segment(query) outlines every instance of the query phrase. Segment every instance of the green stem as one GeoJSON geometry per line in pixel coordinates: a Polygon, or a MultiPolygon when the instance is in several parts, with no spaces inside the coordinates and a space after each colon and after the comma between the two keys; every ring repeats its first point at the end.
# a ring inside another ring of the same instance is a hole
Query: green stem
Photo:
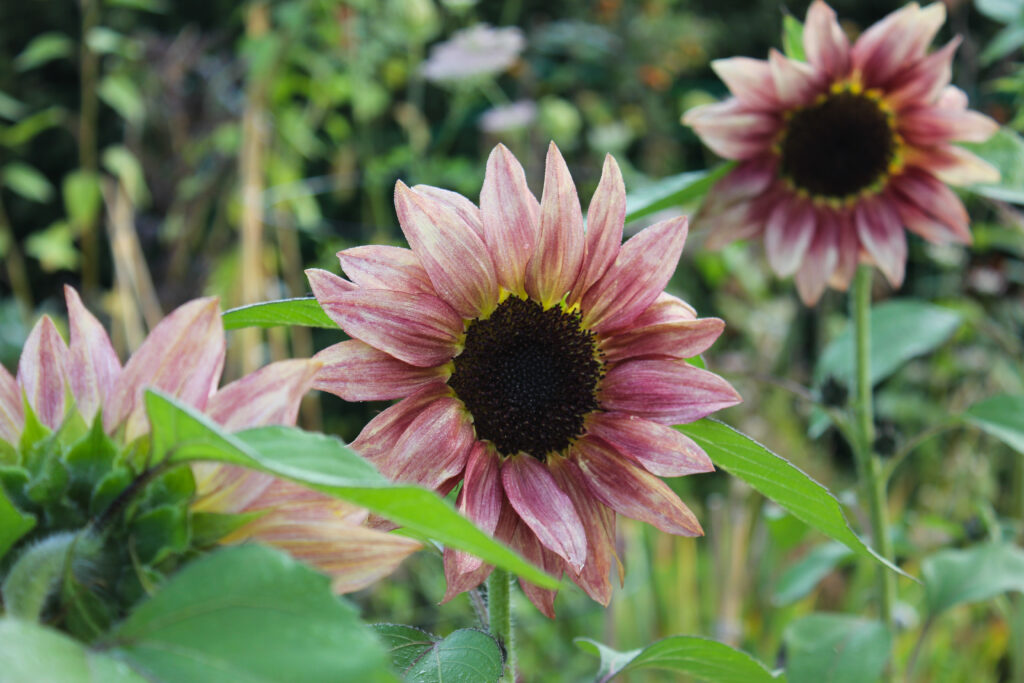
{"type": "MultiPolygon", "coordinates": [[[[894,556],[888,530],[889,526],[886,493],[886,482],[879,458],[873,453],[874,435],[873,400],[870,361],[870,321],[872,269],[862,264],[857,271],[854,286],[852,303],[855,331],[856,380],[855,410],[857,441],[853,444],[859,474],[870,513],[873,541],[876,551],[888,561],[894,556]]],[[[880,600],[880,618],[887,628],[893,630],[893,610],[896,594],[895,577],[887,567],[877,565],[880,600]]]]}
{"type": "Polygon", "coordinates": [[[501,680],[510,683],[515,683],[515,668],[514,639],[511,620],[510,591],[511,576],[505,571],[500,569],[495,569],[488,579],[487,584],[488,620],[491,634],[504,647],[506,654],[505,669],[501,680]]]}
{"type": "MultiPolygon", "coordinates": [[[[80,93],[80,103],[78,141],[79,164],[81,169],[93,175],[98,171],[98,119],[99,105],[98,101],[99,55],[88,46],[88,38],[93,29],[100,23],[100,0],[81,0],[80,93]]],[[[87,302],[94,299],[99,285],[99,236],[96,216],[90,216],[81,228],[82,260],[82,284],[83,294],[87,302]]]]}

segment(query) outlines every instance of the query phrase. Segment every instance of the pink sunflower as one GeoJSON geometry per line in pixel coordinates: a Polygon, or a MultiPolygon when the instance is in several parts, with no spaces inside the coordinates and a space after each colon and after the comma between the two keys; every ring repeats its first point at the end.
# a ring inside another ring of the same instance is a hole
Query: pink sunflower
{"type": "MultiPolygon", "coordinates": [[[[616,513],[644,521],[666,532],[690,537],[703,533],[695,516],[658,476],[680,476],[714,469],[705,452],[670,425],[689,422],[739,402],[739,396],[725,380],[685,361],[707,349],[724,329],[721,319],[698,318],[689,304],[663,291],[677,265],[688,230],[685,216],[653,225],[622,244],[626,192],[617,163],[608,156],[584,226],[576,189],[557,147],[550,145],[541,203],[528,189],[522,166],[502,144],[489,157],[479,208],[461,195],[434,187],[397,185],[394,198],[401,227],[412,249],[367,245],[338,253],[348,281],[316,268],[306,272],[323,309],[354,339],[327,348],[316,357],[324,363],[313,386],[352,401],[403,399],[370,421],[352,445],[390,477],[448,493],[461,481],[457,508],[479,525],[558,577],[565,572],[597,602],[609,603],[616,513]]],[[[492,570],[477,558],[446,550],[447,599],[482,582],[492,570]]],[[[554,593],[523,582],[525,593],[541,611],[552,617],[554,593]]]]}
{"type": "Polygon", "coordinates": [[[922,8],[913,2],[867,29],[851,47],[833,12],[822,0],[814,0],[808,11],[802,39],[807,62],[788,58],[773,49],[767,61],[738,57],[716,61],[712,65],[734,96],[726,101],[692,109],[683,118],[715,153],[739,163],[709,194],[698,218],[712,230],[707,245],[715,248],[737,239],[763,236],[770,267],[782,277],[795,273],[799,295],[809,305],[817,301],[827,285],[846,290],[859,261],[876,264],[894,288],[903,281],[907,249],[905,228],[935,243],[970,243],[968,216],[962,203],[946,184],[964,185],[998,180],[997,170],[953,142],[987,140],[999,127],[991,118],[967,109],[966,93],[950,85],[952,57],[961,39],[955,38],[934,53],[927,50],[945,18],[945,6],[938,2],[922,8]]]}

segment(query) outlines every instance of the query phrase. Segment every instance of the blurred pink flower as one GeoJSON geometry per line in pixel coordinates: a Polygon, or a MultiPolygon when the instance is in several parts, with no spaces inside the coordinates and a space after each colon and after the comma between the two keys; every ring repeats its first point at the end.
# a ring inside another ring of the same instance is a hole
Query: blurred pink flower
{"type": "Polygon", "coordinates": [[[456,82],[475,78],[495,76],[505,71],[515,63],[525,46],[525,39],[520,29],[516,27],[493,28],[485,24],[478,24],[457,32],[448,40],[434,46],[421,68],[424,78],[436,82],[456,82]]]}
{"type": "Polygon", "coordinates": [[[520,100],[513,103],[492,108],[484,112],[480,117],[479,124],[482,131],[489,133],[501,133],[526,128],[537,118],[537,104],[530,100],[520,100]]]}
{"type": "MultiPolygon", "coordinates": [[[[662,291],[676,267],[687,233],[686,218],[674,218],[649,227],[622,245],[626,195],[619,168],[610,155],[589,210],[586,233],[577,193],[561,153],[550,145],[541,203],[528,189],[522,167],[502,144],[489,157],[479,208],[461,195],[433,187],[396,185],[395,198],[399,222],[412,249],[366,245],[338,253],[349,281],[317,268],[306,272],[323,309],[353,338],[323,350],[315,387],[352,401],[403,399],[374,418],[352,444],[388,476],[448,493],[461,480],[458,506],[471,520],[558,577],[565,572],[594,599],[606,605],[610,598],[616,512],[647,522],[669,533],[692,536],[703,533],[695,516],[660,478],[713,470],[706,453],[670,425],[696,420],[741,400],[728,382],[685,361],[707,349],[724,329],[721,319],[699,319],[690,305],[662,291]]],[[[478,559],[446,549],[447,599],[480,583],[492,570],[478,559]]],[[[553,615],[554,592],[523,583],[526,594],[544,614],[553,615]]]]}
{"type": "MultiPolygon", "coordinates": [[[[43,425],[55,431],[75,409],[90,423],[101,409],[104,430],[126,444],[149,432],[143,399],[145,389],[158,389],[203,412],[232,431],[268,424],[294,424],[302,396],[310,390],[321,363],[313,360],[289,360],[271,364],[218,390],[225,353],[225,337],[216,298],[196,299],[181,306],[158,323],[123,368],[101,323],[85,308],[75,289],[64,287],[70,326],[70,345],[66,344],[50,318],[44,315],[32,330],[21,354],[16,379],[0,365],[0,438],[16,447],[24,427],[25,400],[43,425]]],[[[251,539],[277,546],[331,574],[336,590],[360,588],[393,570],[403,558],[420,547],[414,541],[359,527],[367,513],[342,501],[256,471],[212,463],[194,465],[198,499],[193,509],[212,512],[235,513],[262,510],[266,513],[228,538],[232,542],[251,539]]]]}
{"type": "Polygon", "coordinates": [[[809,305],[817,302],[827,285],[846,290],[859,261],[874,263],[895,288],[903,281],[907,250],[904,227],[932,242],[971,242],[966,209],[945,183],[964,185],[998,180],[998,171],[952,141],[986,141],[999,127],[991,118],[967,109],[967,95],[950,85],[951,63],[960,38],[929,54],[928,47],[945,19],[945,6],[938,2],[923,8],[913,2],[868,28],[851,47],[832,9],[821,0],[814,0],[808,11],[802,39],[807,62],[790,59],[772,49],[767,62],[738,56],[711,64],[733,94],[729,100],[692,109],[683,119],[719,155],[740,163],[711,190],[698,218],[712,230],[707,246],[716,247],[737,239],[762,236],[771,269],[783,277],[795,273],[799,295],[809,305]]]}

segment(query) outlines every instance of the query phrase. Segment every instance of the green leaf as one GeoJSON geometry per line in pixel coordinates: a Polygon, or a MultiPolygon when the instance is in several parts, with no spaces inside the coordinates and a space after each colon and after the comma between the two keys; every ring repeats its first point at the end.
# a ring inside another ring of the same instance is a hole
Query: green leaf
{"type": "Polygon", "coordinates": [[[999,395],[981,401],[970,406],[963,415],[966,420],[992,436],[999,439],[1014,449],[1019,453],[1024,454],[1024,396],[1016,395],[999,395]]]}
{"type": "Polygon", "coordinates": [[[784,52],[787,57],[800,61],[807,61],[803,45],[803,34],[804,28],[802,22],[792,15],[787,13],[783,18],[783,30],[782,43],[784,48],[784,52]]]}
{"type": "Polygon", "coordinates": [[[503,664],[502,656],[499,646],[492,636],[482,631],[474,629],[459,629],[425,649],[404,673],[404,680],[408,683],[459,683],[471,681],[475,683],[487,683],[497,681],[502,674],[503,664]]]}
{"type": "Polygon", "coordinates": [[[35,37],[14,60],[14,66],[19,71],[25,71],[36,68],[56,59],[67,57],[74,53],[74,43],[67,35],[57,32],[48,32],[35,37]]]}
{"type": "Polygon", "coordinates": [[[949,549],[940,551],[924,559],[921,569],[926,591],[926,604],[933,615],[960,603],[984,601],[1009,591],[1024,592],[1024,550],[1012,544],[996,542],[965,549],[949,549]]]}
{"type": "Polygon", "coordinates": [[[851,556],[851,550],[843,544],[832,542],[816,546],[782,575],[777,582],[772,597],[772,602],[777,606],[788,605],[808,595],[821,580],[830,573],[844,560],[851,556]]]}
{"type": "Polygon", "coordinates": [[[651,644],[645,648],[624,652],[619,652],[588,638],[576,638],[574,642],[583,650],[602,658],[597,680],[601,683],[605,683],[621,673],[643,669],[658,669],[694,677],[709,683],[754,683],[778,681],[761,663],[746,653],[713,640],[692,636],[672,636],[651,644]]]}
{"type": "Polygon", "coordinates": [[[1003,127],[984,143],[960,143],[967,149],[994,166],[999,170],[1001,177],[998,183],[972,186],[969,190],[990,198],[1017,204],[1024,204],[1024,138],[1010,128],[1003,127]]]}
{"type": "Polygon", "coordinates": [[[1020,48],[1024,43],[1024,22],[1006,26],[991,39],[980,55],[980,60],[983,65],[991,64],[1020,48]]]}
{"type": "Polygon", "coordinates": [[[713,420],[706,419],[689,424],[675,427],[697,442],[706,452],[714,464],[743,480],[811,527],[824,533],[862,556],[871,557],[893,570],[906,575],[894,565],[880,556],[870,548],[852,531],[837,499],[824,487],[801,470],[755,441],[726,425],[713,420]]]}
{"type": "Polygon", "coordinates": [[[171,577],[154,596],[142,603],[98,644],[156,680],[218,683],[225,681],[267,682],[290,681],[391,680],[384,651],[370,630],[359,621],[355,608],[331,594],[329,579],[280,552],[256,544],[224,549],[196,560],[171,577]]]}
{"type": "Polygon", "coordinates": [[[34,137],[43,131],[63,123],[67,113],[59,107],[54,106],[38,112],[21,119],[14,125],[5,130],[0,127],[0,144],[10,147],[15,148],[30,142],[34,137]]]}
{"type": "Polygon", "coordinates": [[[136,125],[142,122],[145,110],[142,96],[132,80],[123,74],[112,74],[103,78],[98,87],[98,94],[100,98],[123,118],[130,123],[136,125]]]}
{"type": "Polygon", "coordinates": [[[33,232],[27,239],[25,245],[25,251],[39,262],[44,270],[51,273],[61,270],[73,270],[77,268],[79,261],[79,252],[75,245],[75,236],[70,225],[62,220],[49,225],[45,230],[33,232]]]}
{"type": "Polygon", "coordinates": [[[23,115],[25,108],[25,104],[2,91],[0,91],[0,117],[4,118],[12,122],[17,121],[23,115]]]}
{"type": "Polygon", "coordinates": [[[131,670],[126,664],[100,652],[91,652],[82,644],[59,632],[32,622],[0,617],[0,678],[5,683],[38,683],[42,681],[59,681],[63,683],[146,683],[147,679],[131,670]]]}
{"type": "Polygon", "coordinates": [[[295,298],[265,302],[229,309],[222,314],[222,320],[226,330],[231,330],[249,327],[262,327],[266,328],[287,325],[296,325],[329,329],[339,329],[336,323],[329,318],[314,297],[295,298]]]}
{"type": "Polygon", "coordinates": [[[21,538],[35,527],[36,521],[33,516],[22,512],[10,501],[5,492],[1,481],[0,484],[0,560],[11,547],[21,538]]]}
{"type": "Polygon", "coordinates": [[[192,542],[195,547],[202,548],[207,548],[214,545],[221,539],[265,515],[268,510],[256,510],[256,511],[236,514],[207,512],[192,512],[190,525],[192,533],[192,542]]]}
{"type": "Polygon", "coordinates": [[[53,187],[47,178],[34,168],[22,162],[11,162],[4,167],[2,173],[3,185],[12,191],[29,200],[42,203],[49,201],[53,194],[53,187]]]}
{"type": "Polygon", "coordinates": [[[790,683],[861,683],[877,680],[884,670],[892,644],[889,632],[881,622],[848,615],[819,613],[807,616],[789,625],[784,634],[787,651],[787,676],[790,683]]]}
{"type": "Polygon", "coordinates": [[[974,5],[978,12],[991,19],[1000,23],[1009,23],[1024,16],[1024,1],[1020,0],[975,0],[974,5]]]}
{"type": "Polygon", "coordinates": [[[687,172],[662,179],[627,195],[627,210],[625,219],[627,223],[661,210],[674,207],[701,199],[715,183],[734,167],[734,163],[724,163],[709,171],[687,172]]]}
{"type": "Polygon", "coordinates": [[[64,179],[62,186],[62,193],[66,212],[71,223],[78,226],[90,224],[98,215],[102,199],[100,184],[97,174],[82,169],[78,169],[68,174],[64,179]]]}
{"type": "MultiPolygon", "coordinates": [[[[870,332],[871,354],[871,382],[876,384],[892,374],[909,360],[933,351],[951,337],[963,320],[957,312],[922,301],[910,299],[893,299],[874,307],[871,312],[870,332]]],[[[854,355],[852,330],[849,324],[844,332],[827,346],[819,358],[814,374],[815,383],[820,385],[830,376],[841,382],[852,382],[854,375],[854,355]]]]}
{"type": "Polygon", "coordinates": [[[411,626],[387,623],[372,624],[372,627],[387,647],[392,660],[392,665],[396,670],[404,673],[429,650],[434,647],[439,639],[431,634],[421,629],[411,626]]]}
{"type": "Polygon", "coordinates": [[[128,194],[137,205],[147,203],[149,195],[141,165],[131,151],[122,146],[112,146],[104,150],[102,157],[104,167],[118,178],[125,188],[128,194]]]}
{"type": "Polygon", "coordinates": [[[287,427],[261,427],[234,434],[225,433],[212,420],[170,397],[153,391],[147,391],[145,400],[152,427],[153,453],[157,462],[166,457],[172,461],[211,460],[253,468],[288,479],[357,504],[429,538],[480,557],[489,563],[516,573],[543,588],[558,588],[559,582],[488,536],[454,510],[451,504],[424,488],[390,482],[370,464],[336,438],[287,427]]]}
{"type": "Polygon", "coordinates": [[[105,0],[105,4],[109,6],[117,6],[160,14],[166,13],[167,9],[167,4],[162,0],[105,0]]]}

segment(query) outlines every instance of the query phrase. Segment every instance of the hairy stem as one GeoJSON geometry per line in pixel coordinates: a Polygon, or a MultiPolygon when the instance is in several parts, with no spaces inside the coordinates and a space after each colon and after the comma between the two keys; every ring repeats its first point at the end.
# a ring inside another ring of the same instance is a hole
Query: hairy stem
{"type": "MultiPolygon", "coordinates": [[[[857,439],[853,446],[860,478],[871,519],[873,542],[878,553],[888,561],[894,556],[888,530],[888,515],[886,495],[886,481],[879,458],[874,452],[874,431],[873,400],[870,361],[871,270],[869,266],[861,265],[857,271],[853,291],[852,311],[855,331],[855,418],[857,439]]],[[[894,623],[892,619],[896,593],[895,577],[888,568],[879,565],[877,570],[880,602],[880,619],[891,632],[894,623]]]]}
{"type": "Polygon", "coordinates": [[[512,627],[510,599],[511,599],[510,585],[512,577],[502,569],[495,569],[487,580],[488,618],[491,635],[497,639],[504,649],[506,654],[504,673],[501,680],[510,683],[515,683],[515,673],[514,636],[512,627]]]}

